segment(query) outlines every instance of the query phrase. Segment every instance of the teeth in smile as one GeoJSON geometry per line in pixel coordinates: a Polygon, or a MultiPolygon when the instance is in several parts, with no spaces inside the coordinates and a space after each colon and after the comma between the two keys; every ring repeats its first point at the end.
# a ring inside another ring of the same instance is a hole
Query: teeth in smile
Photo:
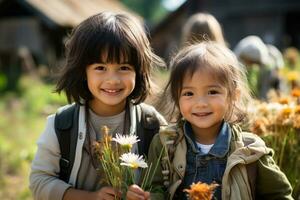
{"type": "Polygon", "coordinates": [[[114,93],[119,91],[121,90],[116,90],[108,89],[103,90],[110,93],[114,93]]]}
{"type": "Polygon", "coordinates": [[[196,115],[201,116],[206,116],[210,114],[211,113],[199,113],[197,114],[196,112],[196,115]]]}

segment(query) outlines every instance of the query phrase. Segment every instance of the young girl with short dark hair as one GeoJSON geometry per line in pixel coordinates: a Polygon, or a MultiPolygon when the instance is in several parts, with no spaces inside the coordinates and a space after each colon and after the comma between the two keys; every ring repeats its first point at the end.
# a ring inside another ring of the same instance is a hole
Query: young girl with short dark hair
{"type": "MultiPolygon", "coordinates": [[[[138,108],[150,110],[153,117],[162,124],[166,124],[164,118],[151,106],[143,103],[150,91],[150,72],[152,67],[164,63],[152,51],[145,32],[139,21],[126,14],[116,14],[109,12],[104,12],[90,17],[79,24],[72,32],[66,46],[66,64],[59,73],[56,92],[65,92],[69,102],[74,102],[79,106],[78,135],[74,162],[68,182],[59,179],[61,151],[54,127],[54,121],[55,115],[50,115],[47,119],[47,124],[45,129],[38,141],[38,149],[32,164],[32,170],[30,176],[30,187],[35,199],[43,200],[58,199],[71,200],[82,199],[113,200],[122,196],[119,191],[103,183],[104,174],[97,171],[99,164],[95,159],[91,144],[102,137],[100,128],[105,125],[109,128],[113,137],[116,133],[129,134],[137,134],[137,128],[140,122],[136,114],[138,108]]],[[[149,194],[134,184],[127,193],[126,199],[149,199],[149,194]]],[[[138,154],[139,149],[136,144],[132,150],[138,154]]],[[[64,107],[59,110],[68,109],[64,107]]]]}

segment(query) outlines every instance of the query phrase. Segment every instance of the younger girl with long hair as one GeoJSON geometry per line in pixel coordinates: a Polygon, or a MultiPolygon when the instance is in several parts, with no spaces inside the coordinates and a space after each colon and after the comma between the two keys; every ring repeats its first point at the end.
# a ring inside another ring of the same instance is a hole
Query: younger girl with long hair
{"type": "MultiPolygon", "coordinates": [[[[255,135],[247,132],[243,132],[239,124],[245,121],[247,114],[247,105],[251,100],[244,69],[238,62],[233,53],[223,45],[215,42],[208,42],[204,42],[183,48],[173,59],[170,65],[171,73],[168,83],[164,91],[164,96],[169,96],[171,100],[167,102],[172,105],[169,114],[177,119],[177,123],[161,130],[152,141],[149,152],[149,163],[155,163],[159,157],[162,148],[167,149],[161,158],[159,167],[155,174],[152,184],[153,188],[151,196],[154,200],[163,199],[187,199],[184,189],[188,189],[191,184],[199,182],[210,184],[214,182],[219,185],[214,194],[214,199],[233,200],[241,199],[246,200],[255,199],[292,199],[291,194],[292,190],[289,182],[284,174],[280,170],[272,158],[273,152],[270,148],[266,147],[262,139],[255,135]]],[[[165,106],[166,97],[160,104],[165,106]]]]}

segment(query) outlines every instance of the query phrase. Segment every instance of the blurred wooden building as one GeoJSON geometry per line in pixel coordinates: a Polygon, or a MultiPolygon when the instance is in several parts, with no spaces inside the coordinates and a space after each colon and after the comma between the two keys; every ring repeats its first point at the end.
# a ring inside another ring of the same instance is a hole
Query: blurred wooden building
{"type": "Polygon", "coordinates": [[[64,41],[67,35],[72,28],[88,17],[102,11],[111,11],[119,13],[124,12],[128,12],[136,16],[138,15],[130,10],[117,0],[0,0],[0,71],[6,66],[12,66],[17,65],[18,59],[26,52],[32,55],[36,63],[48,65],[52,66],[57,64],[56,62],[63,57],[64,41]]]}
{"type": "Polygon", "coordinates": [[[234,48],[238,41],[248,35],[257,35],[261,37],[265,43],[273,44],[281,49],[290,46],[295,46],[300,48],[300,0],[214,0],[187,0],[178,9],[171,13],[162,21],[158,25],[152,29],[152,44],[157,54],[158,54],[168,60],[170,56],[174,52],[179,48],[182,28],[189,16],[198,12],[208,12],[215,16],[222,26],[225,38],[228,43],[230,48],[234,48]]]}

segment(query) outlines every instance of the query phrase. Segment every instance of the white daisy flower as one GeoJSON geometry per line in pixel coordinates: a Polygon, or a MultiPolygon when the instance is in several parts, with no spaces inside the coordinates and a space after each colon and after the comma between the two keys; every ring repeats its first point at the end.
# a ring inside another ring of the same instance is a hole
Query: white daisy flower
{"type": "Polygon", "coordinates": [[[121,162],[121,165],[128,166],[133,169],[136,169],[140,167],[141,168],[147,168],[148,166],[144,159],[143,158],[143,157],[136,154],[129,152],[131,153],[128,153],[122,154],[120,158],[123,162],[121,162]]]}
{"type": "Polygon", "coordinates": [[[281,111],[284,106],[278,103],[270,103],[268,104],[267,105],[267,109],[271,111],[273,113],[275,113],[279,111],[280,109],[281,111]]]}
{"type": "Polygon", "coordinates": [[[140,141],[136,135],[126,135],[116,134],[116,136],[111,140],[117,142],[119,144],[123,147],[131,149],[132,145],[138,142],[139,141],[140,141]]]}

